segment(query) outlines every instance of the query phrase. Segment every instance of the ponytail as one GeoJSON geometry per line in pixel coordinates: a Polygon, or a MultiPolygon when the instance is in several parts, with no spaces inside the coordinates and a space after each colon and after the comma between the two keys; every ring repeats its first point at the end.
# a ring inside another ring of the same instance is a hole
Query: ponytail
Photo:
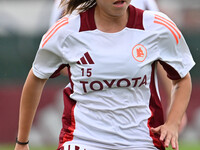
{"type": "Polygon", "coordinates": [[[71,14],[76,8],[78,11],[78,12],[82,12],[87,10],[96,4],[96,0],[61,0],[60,7],[63,7],[64,9],[63,16],[67,14],[71,14]]]}

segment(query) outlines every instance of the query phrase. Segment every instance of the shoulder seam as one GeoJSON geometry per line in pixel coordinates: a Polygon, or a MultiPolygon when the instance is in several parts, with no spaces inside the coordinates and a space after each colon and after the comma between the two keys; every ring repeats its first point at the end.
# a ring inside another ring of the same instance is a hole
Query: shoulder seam
{"type": "Polygon", "coordinates": [[[56,24],[50,28],[44,36],[43,40],[42,41],[42,49],[44,46],[49,40],[60,28],[69,23],[68,20],[68,18],[66,17],[61,18],[63,19],[58,20],[56,24]]]}
{"type": "Polygon", "coordinates": [[[163,17],[159,15],[155,14],[154,17],[154,22],[155,24],[159,24],[165,27],[171,32],[175,39],[177,44],[178,44],[180,39],[181,39],[181,33],[177,26],[171,21],[170,20],[163,17]]]}

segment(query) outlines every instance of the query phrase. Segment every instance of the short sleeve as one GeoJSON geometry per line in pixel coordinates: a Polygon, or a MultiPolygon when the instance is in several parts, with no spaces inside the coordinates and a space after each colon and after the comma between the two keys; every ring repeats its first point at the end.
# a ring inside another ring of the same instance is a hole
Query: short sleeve
{"type": "Polygon", "coordinates": [[[57,71],[61,68],[60,67],[67,64],[67,61],[64,62],[63,55],[64,57],[63,50],[63,44],[64,46],[66,36],[68,36],[68,30],[66,29],[69,22],[67,17],[63,17],[63,18],[57,21],[46,33],[42,38],[41,42],[32,67],[33,69],[33,73],[39,78],[43,79],[47,79],[53,76],[55,77],[56,75],[54,74],[59,72],[57,71]]]}
{"type": "Polygon", "coordinates": [[[33,65],[33,71],[34,75],[35,75],[39,78],[43,79],[47,79],[51,76],[57,71],[55,70],[58,70],[61,65],[62,67],[62,61],[61,57],[60,57],[56,54],[50,51],[51,50],[43,49],[39,49],[36,55],[33,65]]]}
{"type": "Polygon", "coordinates": [[[188,73],[195,64],[187,44],[182,34],[175,24],[166,16],[157,15],[156,14],[154,23],[155,23],[160,26],[159,43],[158,41],[159,58],[160,60],[162,65],[167,72],[169,78],[175,80],[182,78],[188,73]]]}

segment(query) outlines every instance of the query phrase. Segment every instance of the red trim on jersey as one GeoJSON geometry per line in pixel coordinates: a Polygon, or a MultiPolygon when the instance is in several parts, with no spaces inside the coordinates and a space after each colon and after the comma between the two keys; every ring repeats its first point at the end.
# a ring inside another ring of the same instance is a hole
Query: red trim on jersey
{"type": "MultiPolygon", "coordinates": [[[[126,27],[131,28],[139,29],[144,30],[143,23],[143,13],[144,11],[140,9],[133,7],[135,6],[129,5],[129,17],[126,27]]],[[[79,31],[81,32],[84,31],[93,30],[97,29],[95,22],[94,15],[95,10],[95,6],[86,11],[81,13],[80,12],[81,24],[79,31]]]]}
{"type": "Polygon", "coordinates": [[[74,109],[76,105],[76,101],[74,101],[74,100],[70,98],[71,93],[72,95],[72,90],[68,87],[66,88],[65,88],[63,92],[64,102],[64,110],[62,118],[63,129],[62,127],[59,138],[59,148],[57,149],[61,148],[64,143],[68,141],[72,141],[73,139],[73,135],[75,128],[75,122],[74,113],[74,109]]]}
{"type": "Polygon", "coordinates": [[[97,29],[95,22],[94,17],[95,6],[93,7],[88,10],[84,12],[80,13],[81,22],[80,31],[79,29],[80,33],[82,31],[94,30],[97,29]]]}
{"type": "Polygon", "coordinates": [[[60,65],[58,69],[50,76],[50,78],[54,78],[60,75],[60,71],[65,67],[68,65],[64,64],[61,64],[63,65],[60,65]]]}
{"type": "Polygon", "coordinates": [[[129,5],[129,18],[128,22],[126,26],[129,28],[132,28],[144,30],[143,23],[143,14],[144,10],[139,9],[134,7],[135,6],[129,5]]]}
{"type": "Polygon", "coordinates": [[[170,79],[175,80],[181,79],[181,77],[177,71],[171,66],[165,62],[161,61],[159,61],[160,63],[166,71],[167,73],[167,75],[170,79]]]}
{"type": "Polygon", "coordinates": [[[161,141],[159,139],[160,136],[157,134],[152,133],[150,129],[152,127],[157,127],[163,124],[164,124],[164,120],[162,106],[158,96],[157,93],[155,85],[155,67],[156,63],[154,62],[152,65],[152,70],[150,86],[151,96],[149,106],[152,115],[151,116],[148,120],[148,124],[147,125],[149,128],[150,135],[153,140],[153,144],[156,145],[154,146],[161,150],[165,150],[164,143],[161,141]]]}
{"type": "Polygon", "coordinates": [[[63,146],[57,149],[58,150],[64,150],[64,147],[63,146]]]}
{"type": "Polygon", "coordinates": [[[71,79],[71,75],[70,66],[68,64],[68,74],[71,86],[72,92],[74,91],[74,84],[71,79]]]}

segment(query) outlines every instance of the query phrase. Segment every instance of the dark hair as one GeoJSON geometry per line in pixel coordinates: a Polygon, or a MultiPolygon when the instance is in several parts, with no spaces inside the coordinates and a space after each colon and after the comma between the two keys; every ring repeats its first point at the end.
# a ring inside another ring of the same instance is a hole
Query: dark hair
{"type": "Polygon", "coordinates": [[[76,9],[80,12],[86,11],[87,10],[96,4],[96,0],[67,0],[69,1],[65,0],[61,0],[60,7],[63,7],[64,9],[63,16],[67,14],[70,14],[76,9]]]}

